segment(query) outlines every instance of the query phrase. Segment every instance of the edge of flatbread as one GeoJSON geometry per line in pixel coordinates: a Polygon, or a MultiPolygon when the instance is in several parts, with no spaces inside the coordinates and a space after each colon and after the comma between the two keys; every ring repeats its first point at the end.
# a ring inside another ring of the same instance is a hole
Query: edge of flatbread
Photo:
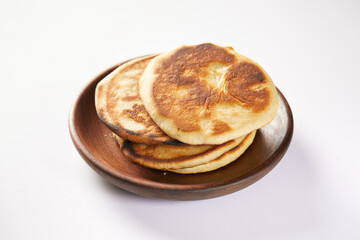
{"type": "Polygon", "coordinates": [[[159,128],[151,118],[147,112],[140,97],[138,82],[145,68],[148,64],[156,55],[151,55],[134,59],[126,63],[121,65],[100,81],[97,85],[95,93],[95,104],[97,113],[100,118],[110,130],[123,138],[136,142],[150,144],[158,144],[162,143],[179,145],[183,144],[178,141],[170,137],[159,128]]]}

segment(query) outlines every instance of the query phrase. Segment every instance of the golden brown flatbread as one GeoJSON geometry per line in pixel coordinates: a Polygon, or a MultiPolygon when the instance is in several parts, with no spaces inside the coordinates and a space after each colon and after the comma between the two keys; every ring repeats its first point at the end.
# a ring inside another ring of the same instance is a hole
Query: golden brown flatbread
{"type": "Polygon", "coordinates": [[[141,143],[152,144],[166,143],[173,144],[180,144],[179,142],[173,139],[163,132],[154,122],[148,114],[139,95],[139,91],[138,82],[145,68],[148,64],[156,55],[139,58],[133,60],[120,66],[98,83],[95,94],[95,104],[98,115],[103,122],[109,127],[111,131],[115,133],[122,138],[141,143]]]}
{"type": "Polygon", "coordinates": [[[238,138],[266,125],[276,116],[278,105],[278,98],[276,89],[272,81],[265,71],[255,62],[237,53],[231,47],[222,47],[209,43],[192,46],[183,46],[169,52],[157,56],[149,63],[139,81],[140,96],[148,113],[157,125],[169,136],[182,142],[195,145],[200,144],[220,144],[238,138]]]}

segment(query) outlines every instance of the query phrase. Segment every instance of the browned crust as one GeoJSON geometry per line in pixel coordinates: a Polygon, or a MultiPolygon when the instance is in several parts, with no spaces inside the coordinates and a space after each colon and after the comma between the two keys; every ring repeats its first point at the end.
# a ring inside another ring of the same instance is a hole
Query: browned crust
{"type": "MultiPolygon", "coordinates": [[[[101,120],[110,130],[119,136],[125,139],[136,142],[148,144],[161,144],[182,145],[183,143],[169,137],[156,125],[148,114],[143,104],[134,104],[131,109],[126,109],[121,112],[117,112],[114,110],[116,106],[116,102],[108,101],[107,100],[106,105],[107,112],[113,111],[114,116],[118,117],[122,117],[124,115],[137,122],[142,124],[146,127],[150,127],[149,131],[134,131],[124,128],[120,123],[114,124],[114,121],[110,120],[104,112],[104,109],[102,108],[97,109],[97,114],[101,120]]],[[[112,93],[105,93],[102,85],[98,84],[96,91],[99,96],[106,94],[108,99],[115,99],[117,94],[116,92],[112,93]]],[[[120,99],[123,101],[133,101],[140,98],[139,94],[134,95],[125,95],[120,99]]],[[[144,60],[148,60],[153,58],[157,55],[151,55],[147,57],[139,57],[144,60]]],[[[122,70],[127,71],[132,69],[133,65],[129,65],[122,70]]],[[[107,87],[112,88],[116,85],[112,80],[107,87]]],[[[139,63],[134,64],[141,64],[141,62],[137,62],[139,63]]]]}
{"type": "Polygon", "coordinates": [[[262,71],[255,65],[251,63],[247,62],[241,62],[236,64],[235,64],[229,68],[227,80],[228,80],[228,93],[235,99],[237,99],[246,106],[250,108],[255,112],[259,112],[269,105],[270,95],[269,91],[265,88],[254,90],[250,87],[257,85],[261,87],[261,83],[266,83],[266,77],[262,71]]]}
{"type": "Polygon", "coordinates": [[[116,125],[117,126],[111,124],[103,118],[103,115],[99,111],[98,115],[101,121],[114,133],[124,139],[135,142],[147,144],[159,144],[180,145],[184,145],[184,143],[174,139],[172,140],[168,140],[171,138],[167,137],[163,137],[163,135],[155,134],[149,134],[148,132],[144,131],[131,131],[124,128],[120,124],[116,125]]]}
{"type": "MultiPolygon", "coordinates": [[[[253,63],[243,61],[239,62],[235,55],[229,52],[229,48],[224,48],[208,43],[195,46],[184,46],[162,60],[155,69],[156,78],[153,84],[152,95],[154,103],[159,113],[165,117],[171,119],[179,130],[185,132],[191,132],[200,130],[199,119],[203,117],[207,117],[211,116],[213,107],[218,103],[227,104],[238,104],[254,112],[258,112],[264,109],[269,105],[270,99],[270,94],[265,88],[257,89],[252,89],[253,86],[265,83],[267,79],[261,69],[253,63]],[[228,67],[227,73],[225,77],[225,88],[221,89],[211,86],[201,79],[208,75],[207,68],[211,63],[216,63],[228,67]],[[180,98],[174,93],[181,88],[185,89],[185,94],[180,98]]],[[[213,135],[218,135],[232,129],[229,126],[221,125],[215,122],[213,135]]]]}
{"type": "Polygon", "coordinates": [[[218,120],[214,120],[213,122],[213,126],[212,131],[213,131],[213,135],[217,135],[227,131],[231,129],[229,125],[226,123],[222,121],[218,120]]]}
{"type": "Polygon", "coordinates": [[[150,118],[145,119],[144,117],[139,114],[144,113],[146,112],[145,108],[143,104],[133,104],[132,107],[132,109],[124,109],[123,112],[128,118],[132,119],[137,122],[140,123],[144,124],[147,128],[148,127],[152,125],[155,124],[153,120],[150,118]]]}
{"type": "Polygon", "coordinates": [[[136,96],[126,96],[121,98],[121,100],[126,101],[133,101],[138,99],[138,98],[137,94],[136,96]]]}
{"type": "Polygon", "coordinates": [[[130,160],[137,163],[142,164],[140,163],[147,161],[145,162],[154,164],[161,163],[181,163],[185,161],[189,161],[195,158],[197,158],[206,155],[209,151],[213,151],[217,149],[226,145],[232,144],[234,140],[231,140],[221,145],[214,145],[214,147],[205,151],[201,153],[190,156],[179,157],[174,159],[159,159],[150,157],[146,157],[138,154],[133,150],[132,146],[132,142],[128,141],[126,141],[122,144],[121,149],[125,156],[130,160]]]}

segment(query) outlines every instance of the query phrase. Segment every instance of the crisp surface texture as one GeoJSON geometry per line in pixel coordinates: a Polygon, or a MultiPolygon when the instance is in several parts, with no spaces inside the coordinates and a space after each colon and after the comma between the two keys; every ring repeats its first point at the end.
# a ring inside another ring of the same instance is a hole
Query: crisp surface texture
{"type": "Polygon", "coordinates": [[[188,145],[176,146],[164,144],[152,145],[141,144],[128,141],[122,142],[122,139],[116,138],[122,151],[127,158],[143,166],[152,168],[165,170],[170,169],[178,169],[191,167],[206,163],[215,159],[240,144],[243,140],[245,136],[227,142],[220,145],[188,145]]]}
{"type": "Polygon", "coordinates": [[[253,131],[245,137],[241,143],[232,149],[226,152],[217,158],[213,160],[203,164],[198,165],[193,167],[178,169],[172,169],[168,170],[170,171],[182,174],[191,174],[207,172],[213,171],[220,168],[225,166],[236,160],[241,161],[241,158],[239,158],[246,150],[252,143],[255,137],[257,131],[253,131]]]}
{"type": "Polygon", "coordinates": [[[95,103],[98,115],[103,122],[115,133],[123,138],[136,142],[151,144],[164,143],[176,144],[178,142],[166,135],[153,121],[146,111],[139,94],[138,81],[148,63],[156,56],[154,55],[135,59],[117,68],[103,79],[97,86],[95,96],[95,103]]]}
{"type": "Polygon", "coordinates": [[[230,47],[222,47],[207,43],[193,46],[183,46],[158,56],[151,61],[145,70],[139,81],[140,95],[149,114],[162,130],[172,137],[182,142],[190,144],[220,144],[247,134],[269,123],[276,115],[278,104],[278,97],[273,82],[263,69],[255,62],[237,53],[230,47]]]}

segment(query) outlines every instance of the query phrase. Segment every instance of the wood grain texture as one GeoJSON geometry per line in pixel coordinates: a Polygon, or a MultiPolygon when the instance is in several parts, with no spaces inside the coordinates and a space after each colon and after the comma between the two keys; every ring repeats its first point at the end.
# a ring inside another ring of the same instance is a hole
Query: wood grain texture
{"type": "Polygon", "coordinates": [[[72,140],[79,153],[88,164],[92,168],[102,177],[113,184],[123,189],[143,196],[170,199],[187,200],[206,199],[229,194],[249,186],[267,174],[281,159],[287,150],[293,134],[293,118],[291,110],[285,98],[279,90],[279,110],[276,118],[269,124],[258,131],[253,143],[243,155],[236,161],[224,167],[213,172],[189,175],[184,175],[157,170],[149,169],[133,163],[126,159],[120,151],[111,131],[103,124],[96,114],[94,101],[95,85],[104,77],[117,67],[126,62],[124,62],[106,70],[93,79],[81,92],[75,102],[69,116],[69,128],[72,140]]]}

